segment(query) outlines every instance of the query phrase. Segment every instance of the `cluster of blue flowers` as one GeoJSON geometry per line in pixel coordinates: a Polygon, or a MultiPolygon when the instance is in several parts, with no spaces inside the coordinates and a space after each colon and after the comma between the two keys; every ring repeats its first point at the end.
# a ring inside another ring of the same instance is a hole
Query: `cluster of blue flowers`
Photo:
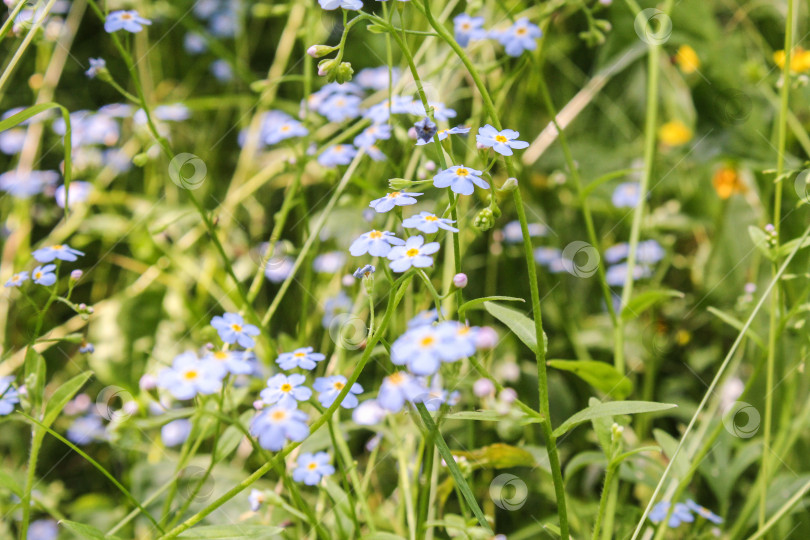
{"type": "MultiPolygon", "coordinates": [[[[695,515],[715,524],[719,524],[723,523],[723,519],[706,508],[698,505],[694,500],[690,499],[685,503],[676,503],[666,525],[671,528],[677,528],[683,523],[693,523],[695,520],[695,515]]],[[[661,523],[666,517],[670,510],[670,501],[659,501],[653,508],[648,517],[650,521],[656,524],[661,523]]]]}
{"type": "MultiPolygon", "coordinates": [[[[488,39],[493,39],[497,41],[504,47],[507,54],[514,57],[520,56],[524,51],[536,49],[538,39],[542,37],[542,32],[538,26],[532,23],[526,18],[519,19],[507,28],[488,30],[483,28],[485,18],[480,16],[474,17],[466,13],[461,13],[454,18],[454,35],[457,42],[463,47],[467,47],[470,42],[488,39]]],[[[342,9],[356,11],[363,8],[363,0],[318,0],[321,7],[326,10],[342,9]]],[[[398,0],[405,3],[410,0],[398,0]]]]}
{"type": "MultiPolygon", "coordinates": [[[[32,253],[32,257],[38,262],[43,264],[38,265],[29,272],[25,271],[14,273],[4,284],[4,288],[19,288],[29,280],[36,284],[47,287],[51,287],[56,284],[58,278],[57,273],[62,262],[73,262],[85,254],[65,244],[55,244],[37,249],[32,253]]],[[[73,270],[70,275],[69,290],[70,292],[82,275],[82,270],[73,270]]],[[[93,311],[82,304],[75,306],[65,298],[66,303],[74,307],[77,312],[89,313],[93,311]]],[[[79,352],[93,352],[93,346],[85,342],[79,352]]]]}
{"type": "MultiPolygon", "coordinates": [[[[131,117],[134,129],[146,129],[146,114],[127,104],[108,104],[95,111],[81,110],[70,113],[72,156],[72,171],[74,176],[90,175],[103,169],[116,174],[124,173],[132,169],[132,158],[122,149],[115,146],[122,138],[122,123],[131,117]]],[[[41,193],[53,196],[60,207],[77,205],[86,202],[94,190],[89,182],[78,180],[71,181],[69,192],[69,201],[65,200],[65,189],[63,185],[57,186],[61,176],[57,171],[49,170],[20,171],[13,169],[0,174],[0,189],[18,198],[28,198],[41,193]]],[[[13,156],[22,153],[28,127],[35,123],[50,122],[53,133],[61,137],[66,134],[66,124],[61,116],[54,118],[49,110],[25,120],[21,124],[0,133],[0,151],[13,156]]],[[[153,112],[153,119],[157,121],[182,121],[190,117],[189,109],[181,104],[158,105],[153,112]]],[[[92,59],[89,74],[95,76],[104,62],[100,59],[92,59]]],[[[3,114],[2,118],[6,119],[20,112],[21,108],[14,108],[3,114]]],[[[158,122],[157,127],[161,134],[168,135],[168,127],[158,122]]],[[[145,152],[152,158],[158,153],[158,148],[153,146],[145,152]]]]}
{"type": "Polygon", "coordinates": [[[532,23],[526,18],[522,18],[507,28],[488,30],[483,28],[485,20],[482,16],[474,17],[462,12],[454,18],[454,33],[456,41],[463,47],[467,47],[470,42],[488,39],[494,39],[502,45],[509,56],[518,57],[526,51],[534,51],[537,47],[537,40],[542,37],[542,32],[538,26],[532,23]]]}
{"type": "Polygon", "coordinates": [[[234,313],[226,313],[222,316],[215,316],[210,323],[217,331],[220,338],[227,346],[238,345],[246,350],[231,350],[224,348],[220,350],[209,350],[201,357],[193,351],[183,352],[174,358],[171,366],[161,370],[157,378],[157,386],[166,390],[176,399],[181,400],[192,399],[198,395],[209,395],[221,391],[223,379],[228,375],[247,375],[256,372],[256,361],[251,349],[256,345],[252,337],[259,334],[258,327],[246,323],[241,315],[234,313]]]}
{"type": "Polygon", "coordinates": [[[459,392],[444,390],[439,372],[440,364],[453,362],[475,355],[479,349],[491,346],[489,336],[482,335],[482,329],[451,320],[438,321],[439,313],[436,308],[422,312],[409,321],[408,328],[391,346],[391,360],[395,366],[404,366],[408,371],[396,371],[384,378],[376,397],[361,403],[353,413],[353,420],[360,425],[377,425],[389,414],[401,411],[406,403],[423,403],[428,411],[437,411],[443,404],[454,405],[459,401],[459,392]]]}

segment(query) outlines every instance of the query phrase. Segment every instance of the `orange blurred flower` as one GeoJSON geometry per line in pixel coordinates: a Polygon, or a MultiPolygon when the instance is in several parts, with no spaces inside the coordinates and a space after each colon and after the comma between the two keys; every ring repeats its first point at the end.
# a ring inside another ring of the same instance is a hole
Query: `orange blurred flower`
{"type": "Polygon", "coordinates": [[[737,170],[730,166],[723,166],[715,171],[712,181],[715,190],[721,199],[728,199],[735,193],[743,193],[745,190],[745,186],[742,182],[739,174],[737,170]]]}

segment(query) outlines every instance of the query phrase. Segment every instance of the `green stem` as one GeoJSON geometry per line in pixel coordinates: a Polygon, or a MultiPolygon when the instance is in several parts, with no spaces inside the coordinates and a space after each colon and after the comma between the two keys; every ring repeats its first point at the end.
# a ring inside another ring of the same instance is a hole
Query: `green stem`
{"type": "Polygon", "coordinates": [[[612,463],[610,463],[607,468],[603,490],[601,494],[598,512],[592,536],[592,540],[598,540],[599,538],[602,522],[606,512],[609,495],[612,492],[613,480],[617,466],[612,463]]]}
{"type": "MultiPolygon", "coordinates": [[[[536,358],[538,377],[539,409],[544,419],[542,425],[556,496],[561,538],[565,540],[569,539],[569,530],[564,486],[555,437],[553,436],[549,410],[548,384],[545,361],[546,356],[537,274],[525,210],[520,187],[512,192],[522,232],[532,303],[532,309],[537,343],[536,358]]],[[[490,95],[480,75],[464,51],[445,27],[436,20],[430,11],[429,0],[424,0],[423,8],[419,3],[415,4],[426,16],[429,23],[455,52],[467,69],[480,93],[486,110],[495,128],[501,131],[502,127],[490,95]]],[[[505,159],[509,177],[516,177],[514,166],[510,159],[505,159]]]]}
{"type": "MultiPolygon", "coordinates": [[[[774,377],[780,306],[779,293],[780,289],[777,285],[773,291],[770,304],[768,349],[766,365],[766,392],[763,431],[763,448],[761,466],[762,473],[759,489],[760,494],[758,520],[760,529],[764,528],[766,516],[768,484],[770,480],[768,472],[770,446],[772,426],[774,377]]],[[[773,224],[775,229],[774,240],[774,253],[778,252],[783,187],[782,177],[784,172],[787,129],[787,117],[789,112],[790,68],[792,53],[794,6],[795,0],[788,0],[785,27],[785,39],[784,43],[785,57],[782,73],[782,86],[780,90],[780,107],[778,123],[777,162],[773,218],[773,224]]],[[[777,272],[777,260],[772,265],[773,274],[777,272]]]]}
{"type": "MultiPolygon", "coordinates": [[[[634,282],[634,273],[637,260],[637,250],[653,169],[655,156],[658,116],[658,97],[661,44],[655,39],[649,45],[647,68],[647,82],[644,149],[644,169],[639,188],[639,200],[634,210],[629,243],[629,251],[627,259],[627,268],[621,298],[621,307],[626,306],[632,297],[634,282]]],[[[624,374],[626,369],[624,357],[624,321],[619,317],[614,333],[614,364],[618,372],[624,374]]],[[[673,0],[667,0],[663,8],[664,16],[668,16],[672,8],[673,0]]]]}

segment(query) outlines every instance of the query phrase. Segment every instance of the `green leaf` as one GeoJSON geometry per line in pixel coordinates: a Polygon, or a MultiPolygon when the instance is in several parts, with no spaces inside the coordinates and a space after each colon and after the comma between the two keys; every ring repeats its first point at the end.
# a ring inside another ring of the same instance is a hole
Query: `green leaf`
{"type": "MultiPolygon", "coordinates": [[[[734,317],[719,310],[719,309],[709,306],[708,311],[738,331],[742,331],[744,324],[734,317]]],[[[760,336],[750,326],[746,333],[747,337],[751,339],[761,350],[766,350],[766,345],[760,336]]]]}
{"type": "Polygon", "coordinates": [[[521,298],[505,296],[490,296],[473,299],[466,302],[459,307],[458,312],[462,313],[467,310],[472,309],[480,309],[485,302],[494,301],[504,301],[525,302],[525,300],[521,298]]]}
{"type": "Polygon", "coordinates": [[[613,401],[611,402],[601,402],[595,405],[592,405],[570,417],[552,432],[555,437],[559,437],[574,427],[580,424],[596,418],[621,415],[654,412],[675,408],[678,405],[645,401],[613,401]]]}
{"type": "MultiPolygon", "coordinates": [[[[612,444],[612,425],[614,422],[612,416],[608,416],[591,419],[591,423],[594,429],[597,439],[605,457],[609,459],[612,458],[613,447],[612,444]]],[[[602,402],[595,398],[591,398],[588,404],[592,406],[602,402]]]]}
{"type": "Polygon", "coordinates": [[[452,451],[453,455],[467,458],[473,467],[502,469],[520,466],[534,467],[536,463],[532,454],[526,450],[502,443],[497,443],[471,451],[452,451]]]}
{"type": "Polygon", "coordinates": [[[91,371],[86,371],[67,381],[58,388],[47,402],[43,423],[46,427],[50,427],[66,405],[94,373],[91,371]]]}
{"type": "Polygon", "coordinates": [[[781,245],[778,250],[778,255],[781,257],[786,256],[798,247],[797,251],[805,248],[810,246],[810,237],[806,238],[800,243],[801,238],[794,239],[787,242],[781,245]]]}
{"type": "MultiPolygon", "coordinates": [[[[660,429],[654,429],[653,434],[656,441],[661,447],[665,455],[671,460],[678,446],[678,441],[666,432],[660,429]]],[[[678,455],[672,465],[672,474],[677,478],[684,478],[688,473],[690,468],[690,464],[686,453],[684,452],[678,455]]]]}
{"type": "MultiPolygon", "coordinates": [[[[215,454],[215,461],[219,462],[228,457],[232,452],[236,450],[239,444],[245,438],[244,431],[235,425],[232,425],[225,429],[218,442],[215,454]]],[[[235,422],[246,425],[255,413],[247,409],[235,422]]]]}
{"type": "Polygon", "coordinates": [[[415,405],[428,431],[432,433],[434,443],[450,471],[451,475],[468,506],[476,517],[479,523],[490,535],[494,534],[488,523],[486,518],[479,506],[471,489],[460,470],[458,465],[454,459],[450,450],[443,438],[434,421],[424,404],[420,402],[415,405]]]}
{"type": "MultiPolygon", "coordinates": [[[[447,420],[461,420],[482,421],[499,422],[504,420],[504,415],[494,410],[483,410],[481,411],[464,411],[448,414],[444,417],[447,420]]],[[[521,421],[522,424],[538,423],[542,422],[542,418],[526,415],[524,417],[521,421]]]]}
{"type": "Polygon", "coordinates": [[[41,354],[32,347],[29,347],[26,352],[24,364],[24,381],[28,391],[29,398],[32,403],[32,409],[38,411],[42,401],[46,376],[46,368],[44,360],[41,354]]]}
{"type": "Polygon", "coordinates": [[[551,360],[546,363],[552,367],[573,373],[598,390],[613,397],[618,400],[622,400],[632,393],[633,389],[632,381],[618,372],[613,366],[605,362],[588,360],[551,360]]]}
{"type": "Polygon", "coordinates": [[[4,487],[10,491],[19,498],[22,499],[23,495],[23,491],[22,487],[16,479],[9,474],[2,470],[0,470],[0,487],[4,487]]]}
{"type": "Polygon", "coordinates": [[[623,461],[628,458],[643,452],[660,452],[663,450],[657,446],[643,446],[630,451],[625,452],[616,456],[612,461],[617,464],[623,461]]]}
{"type": "Polygon", "coordinates": [[[178,538],[207,540],[214,539],[227,539],[248,538],[258,540],[282,538],[283,528],[256,524],[232,524],[228,525],[214,525],[194,527],[185,531],[178,536],[178,538]]]}
{"type": "MultiPolygon", "coordinates": [[[[537,344],[535,324],[533,320],[522,313],[516,310],[502,306],[492,302],[484,301],[484,307],[489,313],[505,325],[527,346],[536,353],[537,351],[537,344]]],[[[547,349],[547,337],[544,332],[544,349],[547,349]]]]}
{"type": "Polygon", "coordinates": [[[774,260],[774,254],[771,248],[770,239],[767,233],[758,227],[752,225],[748,227],[749,235],[755,247],[770,260],[774,260]]]}
{"type": "Polygon", "coordinates": [[[674,297],[681,298],[685,295],[679,291],[668,289],[655,289],[646,291],[637,295],[622,309],[621,318],[626,321],[636,318],[642,313],[654,305],[668,299],[674,297]]]}
{"type": "Polygon", "coordinates": [[[375,532],[361,537],[361,540],[406,540],[405,537],[400,536],[392,533],[382,532],[375,532]]]}
{"type": "Polygon", "coordinates": [[[583,468],[593,465],[599,465],[604,468],[607,464],[606,456],[601,451],[585,451],[576,455],[567,462],[565,467],[564,476],[566,485],[576,473],[583,468]]]}
{"type": "Polygon", "coordinates": [[[85,539],[90,540],[117,540],[117,537],[109,536],[93,526],[67,520],[62,520],[57,523],[65,528],[85,539]]]}

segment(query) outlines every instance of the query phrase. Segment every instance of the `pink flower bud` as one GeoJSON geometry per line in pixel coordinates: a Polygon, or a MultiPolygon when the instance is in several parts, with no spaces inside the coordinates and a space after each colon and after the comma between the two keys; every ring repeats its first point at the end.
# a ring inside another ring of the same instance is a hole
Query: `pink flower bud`
{"type": "Polygon", "coordinates": [[[517,398],[517,394],[515,390],[511,388],[504,388],[499,395],[499,400],[505,403],[510,404],[514,402],[517,398]]]}
{"type": "Polygon", "coordinates": [[[432,172],[436,170],[436,164],[434,161],[430,160],[426,162],[424,166],[427,171],[432,172]]]}
{"type": "Polygon", "coordinates": [[[474,382],[473,387],[473,392],[476,397],[482,398],[494,394],[495,390],[495,386],[489,379],[485,378],[480,378],[474,382]]]}
{"type": "Polygon", "coordinates": [[[457,273],[453,278],[453,283],[457,288],[462,289],[466,287],[468,283],[468,276],[464,273],[457,273]]]}
{"type": "Polygon", "coordinates": [[[141,390],[145,391],[149,391],[157,387],[157,380],[155,376],[150,374],[144,374],[139,381],[139,386],[141,390]]]}
{"type": "Polygon", "coordinates": [[[77,281],[82,277],[83,273],[83,271],[79,269],[76,269],[71,272],[70,276],[71,280],[77,281]]]}
{"type": "Polygon", "coordinates": [[[418,139],[417,138],[417,133],[415,128],[414,127],[410,127],[408,131],[408,137],[414,140],[418,139]]]}
{"type": "Polygon", "coordinates": [[[496,331],[492,328],[487,326],[480,328],[477,338],[477,348],[486,350],[494,348],[497,344],[498,340],[498,335],[496,331]]]}

